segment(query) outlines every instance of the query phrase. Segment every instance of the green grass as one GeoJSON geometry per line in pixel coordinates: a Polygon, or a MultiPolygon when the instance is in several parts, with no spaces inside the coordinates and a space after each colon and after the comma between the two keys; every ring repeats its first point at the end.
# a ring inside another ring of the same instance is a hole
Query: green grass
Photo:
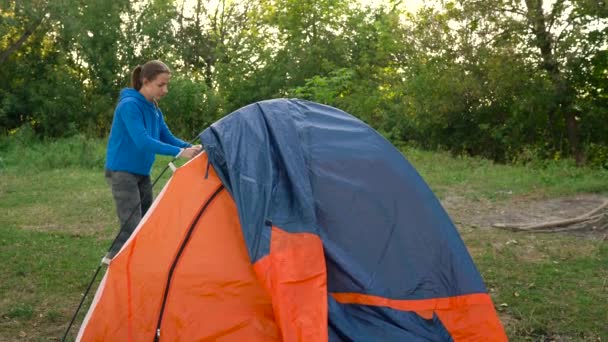
{"type": "MultiPolygon", "coordinates": [[[[76,137],[60,141],[19,143],[13,141],[0,141],[0,264],[0,340],[44,341],[61,337],[87,285],[116,232],[117,227],[111,195],[103,177],[104,141],[76,137]]],[[[460,232],[483,277],[512,341],[591,341],[608,340],[608,247],[607,241],[564,235],[515,233],[483,227],[459,225],[460,232]]],[[[537,166],[518,166],[498,165],[486,160],[467,157],[453,157],[448,154],[406,149],[404,153],[440,198],[456,193],[472,203],[478,200],[488,201],[499,206],[513,201],[571,195],[590,192],[608,194],[608,171],[574,167],[570,161],[550,162],[537,166]]],[[[153,173],[154,179],[171,158],[158,158],[153,173]]],[[[154,190],[158,193],[171,172],[166,172],[154,190]]]]}
{"type": "Polygon", "coordinates": [[[550,197],[570,195],[583,192],[588,193],[600,193],[608,191],[608,169],[592,169],[575,167],[573,160],[548,161],[535,166],[517,166],[496,164],[489,160],[479,158],[464,156],[455,157],[446,152],[432,152],[406,148],[403,153],[417,169],[438,196],[440,197],[448,191],[458,191],[462,195],[471,198],[480,197],[491,200],[502,200],[519,196],[545,196],[550,197]]]}
{"type": "Polygon", "coordinates": [[[477,229],[463,233],[464,240],[485,280],[487,286],[501,315],[506,318],[507,331],[512,341],[568,340],[583,341],[597,341],[601,337],[603,341],[608,335],[608,311],[608,246],[606,242],[583,239],[571,236],[542,234],[515,234],[511,232],[477,229]]]}
{"type": "Polygon", "coordinates": [[[0,272],[2,279],[0,288],[0,340],[12,340],[21,337],[20,333],[25,332],[28,338],[43,339],[50,337],[60,337],[64,326],[75,309],[81,293],[84,289],[84,284],[88,282],[106,247],[108,241],[92,236],[84,236],[76,234],[34,231],[12,227],[7,227],[3,224],[0,228],[0,259],[0,272]]]}

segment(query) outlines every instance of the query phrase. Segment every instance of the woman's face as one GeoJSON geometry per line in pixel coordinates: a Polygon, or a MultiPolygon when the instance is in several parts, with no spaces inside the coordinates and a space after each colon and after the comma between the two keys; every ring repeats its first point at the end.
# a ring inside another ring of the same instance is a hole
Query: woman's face
{"type": "Polygon", "coordinates": [[[157,101],[168,93],[168,85],[171,75],[168,73],[162,73],[157,75],[155,79],[151,80],[144,79],[144,83],[142,87],[145,93],[157,101]]]}

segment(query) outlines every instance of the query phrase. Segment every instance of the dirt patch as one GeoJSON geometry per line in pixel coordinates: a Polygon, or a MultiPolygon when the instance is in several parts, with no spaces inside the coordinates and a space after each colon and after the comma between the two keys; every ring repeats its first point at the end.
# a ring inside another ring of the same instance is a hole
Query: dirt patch
{"type": "MultiPolygon", "coordinates": [[[[606,196],[595,194],[581,194],[574,196],[548,199],[528,198],[514,198],[498,202],[494,202],[484,199],[478,199],[472,200],[460,195],[447,195],[441,202],[456,224],[472,227],[494,229],[492,225],[498,223],[521,224],[535,224],[572,218],[582,215],[596,208],[606,201],[606,196]]],[[[608,239],[608,217],[604,217],[602,220],[594,222],[589,221],[570,226],[577,229],[557,233],[561,234],[570,234],[576,236],[595,239],[608,239]]]]}

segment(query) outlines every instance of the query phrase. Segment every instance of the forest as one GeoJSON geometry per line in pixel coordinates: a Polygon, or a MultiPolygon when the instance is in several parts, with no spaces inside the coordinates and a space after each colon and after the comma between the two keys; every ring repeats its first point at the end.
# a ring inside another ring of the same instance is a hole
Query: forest
{"type": "Polygon", "coordinates": [[[28,135],[44,141],[79,135],[95,138],[106,138],[120,89],[129,85],[130,71],[137,65],[156,58],[167,63],[173,71],[169,94],[160,104],[166,119],[175,134],[189,139],[223,116],[253,102],[280,97],[301,98],[337,107],[365,121],[397,146],[408,145],[419,148],[487,158],[500,163],[525,163],[535,160],[554,160],[570,158],[577,164],[608,169],[608,5],[601,0],[427,0],[414,11],[408,10],[407,1],[364,2],[355,0],[0,0],[0,136],[4,139],[28,135]]]}

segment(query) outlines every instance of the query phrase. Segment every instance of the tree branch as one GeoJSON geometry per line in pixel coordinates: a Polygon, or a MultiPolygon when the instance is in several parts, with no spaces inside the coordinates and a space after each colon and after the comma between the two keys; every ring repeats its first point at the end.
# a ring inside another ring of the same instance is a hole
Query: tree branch
{"type": "Polygon", "coordinates": [[[572,21],[568,21],[566,25],[560,32],[557,36],[555,40],[556,43],[561,42],[567,33],[569,33],[568,29],[571,25],[572,27],[572,21]]]}
{"type": "Polygon", "coordinates": [[[43,20],[41,17],[40,19],[36,20],[33,25],[25,30],[19,39],[13,42],[8,46],[6,50],[2,51],[0,54],[0,64],[3,64],[7,60],[9,56],[21,47],[27,40],[36,30],[41,24],[43,20]]]}
{"type": "Polygon", "coordinates": [[[545,229],[555,227],[560,227],[577,223],[594,220],[598,220],[607,214],[603,213],[599,213],[603,210],[608,207],[608,199],[603,204],[596,208],[582,215],[573,218],[555,221],[543,222],[536,224],[523,224],[501,223],[497,223],[492,225],[493,227],[507,229],[515,231],[538,231],[541,229],[545,229]]]}
{"type": "Polygon", "coordinates": [[[525,16],[528,14],[524,11],[513,7],[509,8],[505,7],[498,10],[502,11],[500,12],[505,12],[517,14],[524,16],[525,16]]]}
{"type": "Polygon", "coordinates": [[[561,12],[563,9],[564,1],[566,0],[557,0],[553,6],[551,13],[549,18],[548,31],[551,31],[551,27],[552,28],[557,17],[561,12]]]}

